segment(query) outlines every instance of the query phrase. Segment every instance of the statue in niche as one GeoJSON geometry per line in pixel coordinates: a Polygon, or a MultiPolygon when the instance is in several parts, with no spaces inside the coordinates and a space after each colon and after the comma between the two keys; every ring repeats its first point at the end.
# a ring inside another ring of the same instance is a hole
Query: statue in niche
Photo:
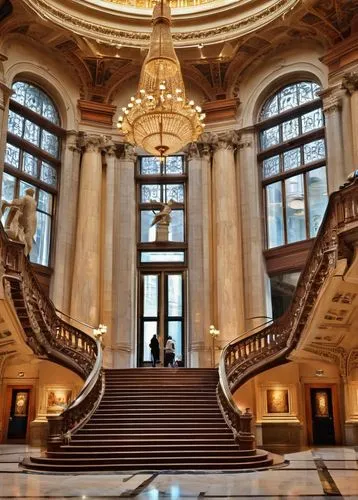
{"type": "MultiPolygon", "coordinates": [[[[170,214],[172,210],[171,206],[172,206],[175,201],[171,199],[166,203],[160,203],[162,206],[161,210],[157,213],[153,210],[154,216],[153,220],[150,227],[156,225],[156,241],[168,241],[169,235],[169,225],[171,222],[171,218],[170,214]]],[[[151,203],[155,203],[156,202],[150,199],[151,203]]]]}
{"type": "Polygon", "coordinates": [[[36,213],[37,203],[34,197],[36,191],[32,188],[27,188],[23,197],[13,200],[9,202],[2,200],[1,212],[2,216],[5,210],[8,206],[10,209],[6,217],[4,229],[9,238],[19,242],[24,243],[25,247],[24,251],[26,255],[30,254],[37,225],[37,220],[36,213]]]}

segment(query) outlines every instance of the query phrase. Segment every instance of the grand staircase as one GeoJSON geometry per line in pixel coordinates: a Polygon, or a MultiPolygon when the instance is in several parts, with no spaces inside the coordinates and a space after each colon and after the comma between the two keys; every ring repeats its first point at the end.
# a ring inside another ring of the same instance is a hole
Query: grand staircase
{"type": "MultiPolygon", "coordinates": [[[[30,458],[23,462],[24,468],[40,471],[86,472],[91,471],[182,469],[229,469],[265,467],[272,463],[272,456],[255,448],[254,437],[251,430],[252,415],[248,409],[244,413],[239,410],[233,398],[235,391],[256,374],[290,361],[293,352],[298,347],[328,281],[332,280],[342,262],[348,270],[358,265],[357,239],[358,235],[358,175],[340,190],[331,194],[325,216],[304,269],[301,274],[291,305],[283,316],[263,328],[247,332],[228,344],[222,351],[218,370],[202,369],[149,369],[103,370],[103,354],[99,334],[94,338],[61,319],[52,303],[43,292],[23,251],[23,245],[8,238],[0,223],[0,281],[3,285],[0,308],[6,304],[21,326],[21,341],[39,357],[57,363],[79,374],[85,382],[80,394],[61,415],[48,417],[49,431],[46,455],[30,458]]],[[[358,282],[353,275],[353,284],[358,282]]]]}
{"type": "Polygon", "coordinates": [[[225,422],[217,402],[216,391],[218,380],[218,371],[214,369],[202,369],[139,368],[139,369],[105,370],[106,389],[100,404],[90,419],[72,438],[69,444],[62,445],[55,451],[48,451],[45,457],[35,457],[25,460],[23,464],[26,468],[41,471],[74,472],[97,471],[187,469],[218,469],[222,470],[265,467],[272,464],[273,460],[272,456],[266,452],[258,450],[240,451],[232,433],[225,422]]]}

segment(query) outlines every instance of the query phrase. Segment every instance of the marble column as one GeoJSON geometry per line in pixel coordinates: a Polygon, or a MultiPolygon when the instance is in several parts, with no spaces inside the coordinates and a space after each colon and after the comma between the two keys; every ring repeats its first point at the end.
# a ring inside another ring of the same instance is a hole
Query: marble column
{"type": "Polygon", "coordinates": [[[343,76],[342,83],[342,87],[347,90],[350,96],[351,120],[352,133],[351,134],[352,142],[353,164],[353,169],[358,169],[358,72],[350,72],[343,76]]]}
{"type": "MultiPolygon", "coordinates": [[[[0,53],[0,161],[0,175],[2,178],[3,166],[3,161],[5,154],[7,131],[8,126],[7,124],[8,120],[9,100],[12,91],[5,83],[1,81],[1,69],[3,57],[0,53]]],[[[1,193],[1,186],[0,191],[1,193]]]]}
{"type": "Polygon", "coordinates": [[[251,127],[240,131],[240,141],[238,145],[237,164],[237,169],[240,174],[238,181],[238,191],[240,199],[242,228],[243,252],[243,262],[245,301],[245,328],[250,329],[260,325],[269,320],[270,312],[268,296],[269,292],[268,279],[266,272],[263,254],[264,244],[262,224],[261,189],[259,180],[255,146],[255,129],[251,127]]]}
{"type": "Polygon", "coordinates": [[[103,144],[103,138],[96,136],[83,136],[83,152],[81,164],[77,222],[76,240],[71,300],[71,317],[96,327],[99,323],[100,297],[101,225],[102,162],[101,151],[103,144]]]}
{"type": "Polygon", "coordinates": [[[67,131],[63,152],[58,202],[56,233],[56,243],[54,265],[54,274],[52,280],[50,295],[56,307],[61,311],[70,315],[71,305],[71,291],[72,279],[74,268],[74,262],[76,239],[77,208],[78,198],[79,175],[81,154],[81,150],[79,146],[77,133],[74,131],[67,131]]]}
{"type": "Polygon", "coordinates": [[[209,334],[209,326],[213,321],[211,317],[210,294],[212,287],[211,265],[212,253],[211,187],[211,161],[209,145],[205,144],[193,144],[188,149],[188,191],[187,210],[188,232],[188,311],[189,315],[188,324],[189,366],[194,368],[211,366],[211,338],[209,334]]]}
{"type": "Polygon", "coordinates": [[[323,103],[323,110],[325,115],[325,119],[327,152],[327,170],[329,193],[337,190],[344,182],[346,178],[343,141],[342,124],[342,114],[341,116],[342,104],[341,89],[336,87],[331,87],[319,93],[323,103]]]}
{"type": "Polygon", "coordinates": [[[113,283],[114,261],[114,247],[113,243],[114,233],[114,208],[118,185],[116,173],[119,167],[117,163],[116,146],[112,144],[104,148],[105,154],[105,165],[103,185],[104,212],[103,231],[102,239],[103,243],[102,273],[101,300],[101,306],[100,323],[107,326],[107,334],[103,337],[104,347],[104,366],[109,368],[113,366],[113,359],[111,346],[113,342],[113,283]]]}
{"type": "Polygon", "coordinates": [[[236,181],[235,149],[239,136],[233,131],[213,136],[214,150],[212,172],[213,226],[214,274],[216,309],[215,327],[221,331],[219,339],[221,346],[237,337],[245,331],[244,310],[243,275],[241,223],[239,217],[236,181]]]}
{"type": "Polygon", "coordinates": [[[124,143],[115,174],[116,174],[115,183],[114,215],[113,264],[113,333],[112,338],[113,368],[126,368],[136,366],[135,352],[137,323],[136,315],[137,277],[136,254],[136,191],[135,176],[136,156],[132,146],[124,143]]]}

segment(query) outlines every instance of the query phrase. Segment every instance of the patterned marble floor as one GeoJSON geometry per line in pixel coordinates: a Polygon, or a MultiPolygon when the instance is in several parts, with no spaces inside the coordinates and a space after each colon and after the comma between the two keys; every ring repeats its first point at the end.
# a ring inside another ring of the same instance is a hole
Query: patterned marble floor
{"type": "Polygon", "coordinates": [[[143,500],[172,499],[248,499],[252,498],[269,500],[280,499],[323,499],[327,497],[339,499],[346,498],[358,500],[358,447],[350,447],[318,448],[285,455],[290,464],[281,468],[256,472],[250,471],[238,473],[234,472],[180,473],[173,471],[162,473],[123,473],[82,475],[46,474],[33,474],[22,472],[17,463],[27,454],[35,455],[41,450],[21,445],[0,445],[0,499],[74,499],[87,500],[109,498],[135,498],[143,500]]]}

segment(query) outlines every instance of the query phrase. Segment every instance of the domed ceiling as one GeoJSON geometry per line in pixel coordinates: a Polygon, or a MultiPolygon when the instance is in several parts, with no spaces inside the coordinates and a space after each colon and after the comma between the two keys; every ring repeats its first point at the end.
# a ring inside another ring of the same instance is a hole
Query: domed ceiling
{"type": "MultiPolygon", "coordinates": [[[[139,48],[147,48],[150,36],[151,26],[150,22],[153,0],[22,0],[28,7],[38,12],[40,16],[78,35],[105,43],[112,43],[139,48]]],[[[265,26],[286,13],[298,4],[301,0],[172,0],[173,38],[176,47],[192,47],[202,43],[209,44],[224,42],[243,36],[265,26]]]]}
{"type": "MultiPolygon", "coordinates": [[[[174,43],[186,82],[201,93],[208,102],[218,99],[235,99],[240,96],[240,81],[245,72],[255,72],[266,58],[275,57],[280,50],[300,50],[304,47],[318,46],[322,52],[345,38],[356,28],[358,21],[357,0],[172,0],[173,34],[174,43]]],[[[117,90],[128,80],[138,78],[149,43],[151,28],[152,0],[10,0],[14,10],[0,21],[0,47],[20,42],[40,44],[67,65],[68,70],[74,73],[81,83],[81,98],[100,103],[110,103],[117,90]]]]}

